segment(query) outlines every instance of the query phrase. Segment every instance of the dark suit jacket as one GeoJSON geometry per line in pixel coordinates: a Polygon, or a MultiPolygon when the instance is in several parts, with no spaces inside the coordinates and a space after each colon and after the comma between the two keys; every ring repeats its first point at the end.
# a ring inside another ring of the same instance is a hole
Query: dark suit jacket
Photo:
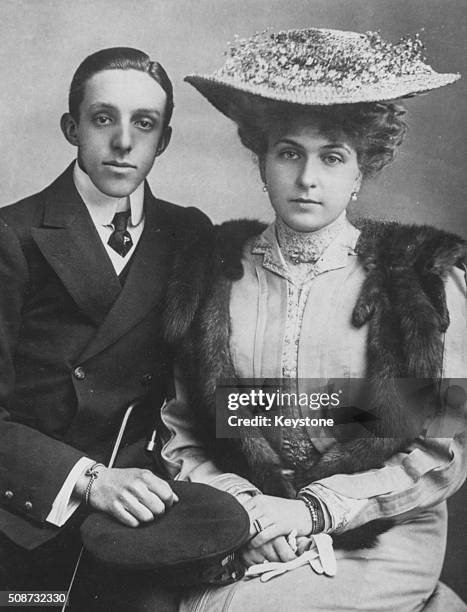
{"type": "Polygon", "coordinates": [[[146,184],[145,193],[145,227],[131,261],[128,275],[122,287],[84,204],[73,185],[71,166],[55,182],[40,193],[0,210],[0,301],[0,531],[25,548],[33,548],[54,536],[57,530],[45,522],[53,501],[73,465],[83,456],[104,462],[108,460],[115,435],[126,407],[132,400],[146,400],[132,419],[126,441],[128,446],[121,454],[120,465],[143,465],[145,437],[152,431],[160,404],[164,397],[171,365],[169,352],[162,339],[161,316],[167,280],[177,250],[201,234],[210,223],[198,209],[180,207],[154,198],[146,184]]]}

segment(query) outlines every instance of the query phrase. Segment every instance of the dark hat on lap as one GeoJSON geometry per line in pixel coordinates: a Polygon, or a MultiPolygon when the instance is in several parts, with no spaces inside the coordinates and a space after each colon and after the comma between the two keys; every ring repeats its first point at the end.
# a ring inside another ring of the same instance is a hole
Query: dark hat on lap
{"type": "Polygon", "coordinates": [[[206,485],[174,481],[169,484],[180,499],[166,513],[152,522],[135,528],[127,527],[105,514],[96,512],[90,515],[80,527],[84,547],[94,560],[108,567],[133,572],[152,572],[164,575],[166,583],[185,584],[195,584],[203,581],[203,575],[212,576],[211,568],[222,570],[221,561],[243,544],[249,537],[250,523],[247,513],[232,495],[206,485]]]}

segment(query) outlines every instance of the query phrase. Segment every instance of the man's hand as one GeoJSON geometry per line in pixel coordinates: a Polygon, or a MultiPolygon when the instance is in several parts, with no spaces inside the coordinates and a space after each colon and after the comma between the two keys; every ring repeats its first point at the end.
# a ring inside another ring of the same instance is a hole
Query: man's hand
{"type": "Polygon", "coordinates": [[[295,528],[298,536],[304,536],[310,534],[312,527],[311,516],[305,503],[300,500],[294,500],[265,495],[258,495],[245,502],[244,506],[250,517],[251,524],[254,525],[254,521],[259,521],[262,530],[258,534],[253,537],[248,546],[253,549],[259,548],[281,536],[287,537],[295,528]]]}
{"type": "MultiPolygon", "coordinates": [[[[89,504],[95,509],[109,514],[122,523],[135,528],[141,523],[151,522],[156,517],[164,513],[166,509],[179,500],[167,482],[156,476],[149,470],[134,468],[121,469],[100,467],[98,475],[92,486],[89,498],[89,504]]],[[[86,488],[90,479],[83,474],[75,485],[74,494],[84,500],[86,488]]]]}

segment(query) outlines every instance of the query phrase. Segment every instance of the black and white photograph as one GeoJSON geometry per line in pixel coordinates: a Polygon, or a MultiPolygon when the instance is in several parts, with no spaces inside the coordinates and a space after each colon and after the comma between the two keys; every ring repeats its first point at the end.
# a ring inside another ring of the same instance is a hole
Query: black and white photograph
{"type": "Polygon", "coordinates": [[[77,612],[467,612],[467,186],[465,101],[467,97],[467,4],[459,0],[0,0],[0,132],[2,137],[0,211],[0,608],[53,609],[77,612]]]}

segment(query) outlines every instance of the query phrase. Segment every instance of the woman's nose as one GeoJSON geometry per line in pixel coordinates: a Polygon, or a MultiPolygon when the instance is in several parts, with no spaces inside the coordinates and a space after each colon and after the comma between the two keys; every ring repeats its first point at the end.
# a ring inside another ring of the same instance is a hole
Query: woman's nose
{"type": "Polygon", "coordinates": [[[116,128],[113,134],[112,145],[117,150],[126,152],[132,149],[132,140],[131,129],[129,125],[119,124],[116,128]]]}
{"type": "Polygon", "coordinates": [[[315,160],[309,159],[304,160],[297,178],[300,185],[307,188],[316,187],[319,179],[318,172],[318,164],[315,160]]]}

